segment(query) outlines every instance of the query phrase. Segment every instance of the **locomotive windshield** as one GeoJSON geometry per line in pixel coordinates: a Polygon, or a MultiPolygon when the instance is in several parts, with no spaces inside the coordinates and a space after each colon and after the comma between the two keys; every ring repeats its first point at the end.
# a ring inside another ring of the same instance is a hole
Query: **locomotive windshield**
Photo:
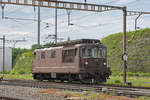
{"type": "Polygon", "coordinates": [[[92,47],[88,47],[86,48],[82,48],[82,56],[85,58],[105,58],[106,56],[106,48],[92,47]]]}

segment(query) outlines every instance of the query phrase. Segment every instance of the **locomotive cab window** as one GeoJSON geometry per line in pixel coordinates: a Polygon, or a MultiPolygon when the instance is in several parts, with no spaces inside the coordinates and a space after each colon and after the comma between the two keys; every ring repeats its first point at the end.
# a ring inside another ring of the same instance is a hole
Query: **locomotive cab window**
{"type": "Polygon", "coordinates": [[[41,52],[41,59],[45,59],[45,52],[41,52]]]}
{"type": "Polygon", "coordinates": [[[53,50],[51,52],[51,58],[56,58],[56,52],[57,51],[53,50]]]}
{"type": "Polygon", "coordinates": [[[77,49],[70,49],[68,50],[62,50],[62,62],[66,63],[70,63],[74,62],[75,57],[77,53],[77,49]]]}
{"type": "Polygon", "coordinates": [[[106,57],[106,49],[105,48],[95,47],[83,47],[81,51],[82,51],[82,57],[85,58],[99,58],[106,57]]]}
{"type": "Polygon", "coordinates": [[[105,48],[103,48],[103,52],[102,53],[104,58],[106,58],[107,54],[107,49],[105,48]]]}

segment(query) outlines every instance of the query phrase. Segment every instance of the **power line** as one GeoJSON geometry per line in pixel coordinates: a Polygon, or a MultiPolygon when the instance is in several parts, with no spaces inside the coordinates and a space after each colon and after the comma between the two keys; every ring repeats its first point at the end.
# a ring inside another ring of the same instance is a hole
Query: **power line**
{"type": "MultiPolygon", "coordinates": [[[[9,19],[14,20],[18,21],[16,20],[25,21],[29,21],[38,22],[38,20],[29,18],[18,18],[8,17],[4,17],[4,19],[9,19]]],[[[54,24],[45,22],[41,20],[40,21],[41,23],[53,25],[54,27],[54,24]]]]}
{"type": "MultiPolygon", "coordinates": [[[[16,43],[21,42],[26,42],[25,38],[23,39],[13,40],[9,40],[5,39],[5,42],[9,43],[13,43],[13,47],[15,48],[16,43]]],[[[3,38],[0,38],[1,41],[3,38]]]]}

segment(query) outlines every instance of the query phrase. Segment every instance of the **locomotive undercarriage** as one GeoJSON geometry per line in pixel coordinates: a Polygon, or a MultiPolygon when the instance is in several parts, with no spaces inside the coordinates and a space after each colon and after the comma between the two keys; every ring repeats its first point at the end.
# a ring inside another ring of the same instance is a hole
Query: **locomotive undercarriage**
{"type": "Polygon", "coordinates": [[[67,81],[70,83],[75,82],[86,83],[90,83],[97,84],[101,82],[106,82],[106,79],[109,77],[110,73],[82,73],[78,74],[66,73],[56,73],[56,77],[53,77],[51,73],[34,73],[33,76],[33,78],[41,81],[46,80],[50,81],[59,80],[62,82],[67,81]]]}

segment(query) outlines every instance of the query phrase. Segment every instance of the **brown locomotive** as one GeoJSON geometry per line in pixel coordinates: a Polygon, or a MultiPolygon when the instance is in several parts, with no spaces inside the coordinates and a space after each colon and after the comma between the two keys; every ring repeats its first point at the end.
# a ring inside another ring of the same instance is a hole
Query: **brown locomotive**
{"type": "Polygon", "coordinates": [[[107,50],[105,46],[98,40],[92,39],[82,39],[80,40],[76,40],[65,42],[61,42],[51,46],[42,49],[38,49],[34,51],[34,56],[32,72],[33,76],[34,79],[43,80],[59,80],[63,81],[66,80],[70,82],[75,81],[79,81],[85,83],[90,82],[94,83],[103,82],[110,76],[111,72],[109,68],[107,66],[107,50]]]}

